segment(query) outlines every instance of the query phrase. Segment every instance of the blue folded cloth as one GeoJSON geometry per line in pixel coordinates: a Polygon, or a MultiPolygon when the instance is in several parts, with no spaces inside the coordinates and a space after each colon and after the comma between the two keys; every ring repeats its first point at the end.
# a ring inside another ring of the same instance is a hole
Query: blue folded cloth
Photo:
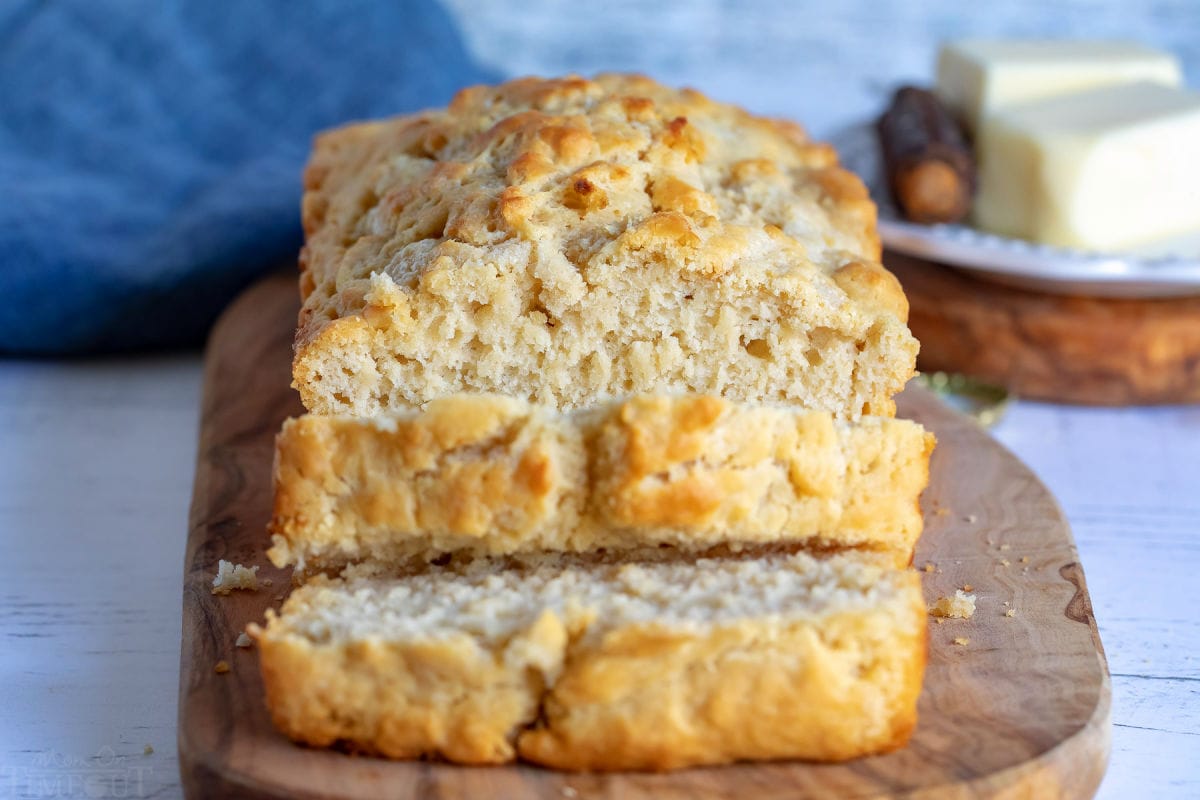
{"type": "Polygon", "coordinates": [[[200,342],[220,308],[259,274],[293,261],[302,239],[299,221],[300,177],[313,132],[342,122],[444,104],[461,87],[493,78],[472,61],[449,15],[434,2],[255,0],[251,2],[131,0],[11,1],[0,3],[0,354],[54,355],[184,346],[200,342]]]}

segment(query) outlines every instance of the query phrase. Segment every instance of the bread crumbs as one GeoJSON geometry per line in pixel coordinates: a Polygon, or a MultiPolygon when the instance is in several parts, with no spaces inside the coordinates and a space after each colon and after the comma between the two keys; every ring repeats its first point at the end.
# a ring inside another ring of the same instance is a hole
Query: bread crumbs
{"type": "Polygon", "coordinates": [[[239,648],[251,648],[253,641],[246,632],[241,632],[235,642],[235,646],[239,648]]]}
{"type": "Polygon", "coordinates": [[[1004,617],[1014,618],[1016,613],[1014,608],[1010,608],[1005,611],[1004,617]]]}
{"type": "Polygon", "coordinates": [[[226,595],[235,590],[242,590],[255,591],[258,587],[258,581],[257,576],[258,566],[246,567],[240,564],[234,564],[223,559],[218,563],[218,572],[212,583],[212,594],[219,595],[226,595]]]}
{"type": "Polygon", "coordinates": [[[224,674],[230,672],[231,668],[228,662],[224,660],[219,660],[214,667],[214,671],[218,674],[224,674]]]}
{"type": "Polygon", "coordinates": [[[971,640],[967,637],[956,637],[953,641],[954,645],[964,646],[968,645],[971,640]]]}
{"type": "Polygon", "coordinates": [[[967,594],[962,590],[956,590],[954,597],[940,597],[929,609],[929,613],[935,617],[948,618],[968,619],[972,617],[975,611],[975,595],[967,594]]]}

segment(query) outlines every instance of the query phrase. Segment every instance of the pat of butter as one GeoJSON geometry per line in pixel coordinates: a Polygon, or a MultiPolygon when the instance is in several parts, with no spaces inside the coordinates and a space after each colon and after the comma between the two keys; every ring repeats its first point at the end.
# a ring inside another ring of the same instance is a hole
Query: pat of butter
{"type": "Polygon", "coordinates": [[[974,207],[974,224],[993,232],[1060,246],[1099,250],[1119,250],[1200,229],[1200,95],[1150,82],[1102,88],[1010,108],[985,119],[976,144],[980,169],[979,190],[974,207]]]}
{"type": "Polygon", "coordinates": [[[1135,43],[1074,40],[998,40],[970,39],[944,45],[939,53],[936,91],[939,97],[970,131],[976,131],[982,120],[996,111],[1013,105],[1103,86],[1142,81],[1150,81],[1172,86],[1181,85],[1181,72],[1178,60],[1171,55],[1135,43]]]}

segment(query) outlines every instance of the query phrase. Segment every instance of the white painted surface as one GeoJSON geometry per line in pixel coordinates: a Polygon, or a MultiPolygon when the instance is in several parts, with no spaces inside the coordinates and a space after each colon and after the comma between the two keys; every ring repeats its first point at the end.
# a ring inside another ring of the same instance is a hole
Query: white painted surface
{"type": "MultiPolygon", "coordinates": [[[[194,461],[201,360],[190,356],[72,363],[0,362],[0,719],[0,797],[173,797],[180,793],[174,748],[183,548],[194,461]]],[[[964,33],[1119,35],[1168,46],[1184,58],[1190,84],[1200,84],[1200,2],[1157,0],[1143,4],[1021,0],[1001,8],[952,0],[846,4],[835,14],[828,4],[783,2],[571,3],[533,0],[484,4],[454,0],[476,51],[509,73],[633,68],[699,87],[757,110],[799,118],[821,135],[876,111],[887,86],[901,79],[928,80],[934,46],[942,36],[964,33]]],[[[1057,495],[1072,522],[1113,674],[1115,727],[1112,761],[1101,798],[1200,797],[1200,619],[1192,589],[1200,567],[1200,408],[1095,410],[1018,402],[996,435],[1034,468],[1057,495]]]]}
{"type": "Polygon", "coordinates": [[[63,364],[0,362],[0,566],[5,576],[0,585],[0,797],[172,797],[180,794],[175,748],[175,719],[180,639],[183,553],[194,466],[201,372],[199,356],[63,364]],[[143,755],[147,743],[155,753],[143,755]]]}

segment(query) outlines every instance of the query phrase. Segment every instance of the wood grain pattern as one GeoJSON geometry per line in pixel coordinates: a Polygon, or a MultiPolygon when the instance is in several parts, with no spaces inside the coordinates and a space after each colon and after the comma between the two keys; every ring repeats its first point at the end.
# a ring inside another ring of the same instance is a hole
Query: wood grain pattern
{"type": "Polygon", "coordinates": [[[752,764],[660,774],[561,774],[530,767],[468,768],[432,763],[391,762],[296,747],[273,730],[262,701],[256,653],[233,646],[239,631],[281,600],[289,575],[266,564],[264,556],[272,439],[283,417],[301,410],[289,383],[290,338],[297,305],[293,279],[282,276],[256,286],[228,311],[213,334],[208,351],[198,464],[185,565],[178,737],[182,780],[190,797],[516,797],[520,796],[695,797],[1088,797],[1095,791],[1106,767],[1110,737],[1110,682],[1076,550],[1058,505],[1032,473],[972,423],[944,408],[927,393],[911,389],[901,397],[902,414],[922,421],[940,436],[926,497],[927,530],[918,549],[917,566],[936,565],[924,577],[929,601],[970,583],[979,601],[974,619],[930,624],[930,656],[917,731],[910,746],[899,752],[840,765],[788,763],[752,764]],[[263,566],[259,575],[273,581],[273,587],[218,598],[208,591],[219,558],[263,566]],[[218,659],[232,664],[226,675],[213,671],[218,659]]]}
{"type": "Polygon", "coordinates": [[[1094,405],[1120,405],[1200,402],[1200,297],[1147,300],[1075,297],[1039,293],[980,280],[947,267],[889,252],[884,260],[903,285],[910,302],[910,327],[922,344],[918,364],[922,370],[960,372],[1003,385],[1022,397],[1094,405]]]}

